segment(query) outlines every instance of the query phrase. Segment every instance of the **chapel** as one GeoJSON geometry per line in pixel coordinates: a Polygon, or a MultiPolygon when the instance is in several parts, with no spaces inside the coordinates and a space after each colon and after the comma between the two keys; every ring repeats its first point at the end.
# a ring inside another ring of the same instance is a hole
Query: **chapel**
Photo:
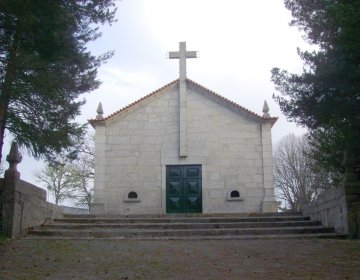
{"type": "Polygon", "coordinates": [[[89,121],[95,130],[95,165],[94,200],[90,210],[92,214],[103,215],[159,214],[216,213],[243,213],[276,212],[279,206],[274,196],[272,157],[271,129],[278,118],[270,116],[268,107],[265,101],[262,116],[250,111],[186,77],[186,59],[197,57],[197,52],[187,51],[185,42],[180,42],[179,51],[169,53],[169,59],[179,59],[180,69],[180,77],[137,101],[104,118],[101,103],[99,105],[96,118],[89,121]]]}

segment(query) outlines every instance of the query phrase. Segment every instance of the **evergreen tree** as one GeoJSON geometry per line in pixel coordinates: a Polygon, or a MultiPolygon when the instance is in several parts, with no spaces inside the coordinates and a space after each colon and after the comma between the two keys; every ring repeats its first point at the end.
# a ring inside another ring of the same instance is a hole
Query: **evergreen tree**
{"type": "Polygon", "coordinates": [[[86,48],[87,43],[96,39],[100,36],[97,25],[114,22],[115,9],[114,0],[2,0],[0,0],[0,7],[0,161],[5,129],[7,129],[19,145],[26,147],[36,157],[52,158],[56,154],[75,145],[84,132],[84,127],[74,122],[74,118],[79,114],[81,105],[86,101],[78,99],[81,94],[96,89],[100,82],[96,79],[97,68],[111,56],[111,52],[98,57],[93,56],[86,48]]]}
{"type": "Polygon", "coordinates": [[[319,47],[316,51],[298,51],[304,63],[303,73],[295,74],[276,68],[272,69],[272,79],[281,95],[274,96],[287,118],[309,128],[310,133],[310,140],[316,148],[314,158],[329,170],[340,170],[344,150],[349,151],[355,158],[359,157],[360,137],[360,7],[360,0],[328,0],[324,1],[304,0],[285,0],[285,7],[291,11],[293,18],[290,24],[297,27],[303,31],[308,42],[319,47]]]}

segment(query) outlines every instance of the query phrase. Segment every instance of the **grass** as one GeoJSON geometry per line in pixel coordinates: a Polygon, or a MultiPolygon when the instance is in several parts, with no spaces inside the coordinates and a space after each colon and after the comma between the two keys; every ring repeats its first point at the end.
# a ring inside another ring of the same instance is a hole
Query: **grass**
{"type": "Polygon", "coordinates": [[[9,239],[9,237],[2,232],[0,232],[0,245],[2,245],[6,243],[9,239]]]}

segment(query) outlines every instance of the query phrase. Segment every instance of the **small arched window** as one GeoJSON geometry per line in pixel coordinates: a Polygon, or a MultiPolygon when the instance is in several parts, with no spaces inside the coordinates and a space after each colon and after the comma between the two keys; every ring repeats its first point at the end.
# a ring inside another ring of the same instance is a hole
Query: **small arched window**
{"type": "Polygon", "coordinates": [[[235,189],[231,189],[233,190],[228,190],[226,200],[229,201],[243,201],[244,198],[242,197],[240,197],[240,191],[235,189]]]}
{"type": "Polygon", "coordinates": [[[232,192],[231,190],[230,197],[233,198],[239,198],[240,196],[240,195],[239,191],[235,190],[233,190],[232,192]]]}
{"type": "Polygon", "coordinates": [[[138,198],[138,194],[136,192],[132,191],[128,193],[128,199],[137,199],[138,198]]]}

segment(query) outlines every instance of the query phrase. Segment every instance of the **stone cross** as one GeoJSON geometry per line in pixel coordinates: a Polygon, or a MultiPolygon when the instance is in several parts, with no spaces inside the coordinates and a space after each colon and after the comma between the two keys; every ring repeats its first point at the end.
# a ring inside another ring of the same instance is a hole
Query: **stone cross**
{"type": "Polygon", "coordinates": [[[173,52],[169,52],[169,59],[179,59],[179,73],[180,77],[179,88],[179,101],[180,105],[179,112],[180,112],[179,119],[180,117],[179,126],[179,141],[180,145],[179,150],[179,157],[187,157],[187,96],[186,73],[186,58],[197,58],[197,51],[186,51],[186,42],[179,42],[179,51],[173,52]]]}
{"type": "Polygon", "coordinates": [[[179,59],[179,67],[180,81],[184,81],[186,78],[186,59],[189,58],[197,58],[197,52],[195,51],[186,51],[186,42],[180,42],[179,45],[179,51],[169,52],[169,59],[179,59]]]}

